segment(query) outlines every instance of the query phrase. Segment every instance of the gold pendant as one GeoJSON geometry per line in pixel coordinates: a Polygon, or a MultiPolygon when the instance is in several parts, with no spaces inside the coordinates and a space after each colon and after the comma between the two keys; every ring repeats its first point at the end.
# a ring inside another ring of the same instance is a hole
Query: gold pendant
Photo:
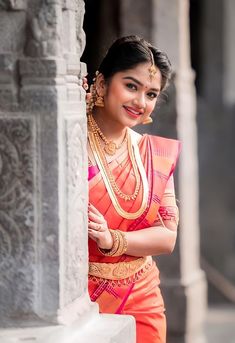
{"type": "Polygon", "coordinates": [[[104,149],[107,154],[113,156],[116,152],[116,148],[117,150],[116,144],[114,142],[110,142],[106,144],[105,143],[104,149]]]}

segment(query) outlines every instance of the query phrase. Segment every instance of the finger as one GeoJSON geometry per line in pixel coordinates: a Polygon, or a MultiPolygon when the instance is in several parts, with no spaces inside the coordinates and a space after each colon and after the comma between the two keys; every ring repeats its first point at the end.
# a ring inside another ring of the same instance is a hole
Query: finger
{"type": "Polygon", "coordinates": [[[88,224],[88,228],[94,230],[98,232],[105,232],[107,229],[103,226],[99,224],[93,222],[89,222],[88,224]]]}
{"type": "Polygon", "coordinates": [[[93,212],[94,214],[99,215],[103,217],[103,216],[95,206],[93,206],[90,202],[89,204],[89,210],[93,212]]]}
{"type": "Polygon", "coordinates": [[[96,241],[98,240],[99,233],[96,231],[89,229],[88,230],[88,236],[92,239],[96,241]]]}
{"type": "Polygon", "coordinates": [[[89,220],[95,222],[97,224],[104,224],[104,218],[99,215],[97,215],[93,213],[90,211],[88,213],[89,220]]]}

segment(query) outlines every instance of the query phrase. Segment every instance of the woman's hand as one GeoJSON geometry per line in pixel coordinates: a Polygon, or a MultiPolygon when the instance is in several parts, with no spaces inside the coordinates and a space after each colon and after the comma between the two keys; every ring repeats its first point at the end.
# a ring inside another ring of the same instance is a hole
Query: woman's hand
{"type": "Polygon", "coordinates": [[[89,87],[87,78],[85,77],[81,80],[83,81],[82,85],[83,89],[88,93],[86,93],[86,103],[88,104],[90,100],[91,96],[91,93],[89,92],[86,91],[88,91],[89,87]]]}
{"type": "Polygon", "coordinates": [[[97,243],[98,247],[104,249],[111,249],[113,245],[113,239],[111,234],[107,226],[107,223],[102,214],[91,204],[89,204],[88,209],[88,236],[97,243]]]}

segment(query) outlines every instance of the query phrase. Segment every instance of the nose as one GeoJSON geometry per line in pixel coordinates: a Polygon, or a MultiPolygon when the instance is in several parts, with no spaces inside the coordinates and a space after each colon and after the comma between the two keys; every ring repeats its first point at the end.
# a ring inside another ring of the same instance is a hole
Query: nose
{"type": "Polygon", "coordinates": [[[137,93],[139,94],[136,94],[136,96],[133,102],[136,107],[138,107],[138,109],[145,109],[146,105],[146,103],[145,94],[141,93],[137,93]]]}

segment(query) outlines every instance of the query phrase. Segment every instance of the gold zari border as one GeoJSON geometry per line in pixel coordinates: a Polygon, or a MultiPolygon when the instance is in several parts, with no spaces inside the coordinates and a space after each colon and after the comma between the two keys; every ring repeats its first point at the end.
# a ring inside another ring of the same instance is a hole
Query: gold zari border
{"type": "Polygon", "coordinates": [[[104,279],[113,280],[119,280],[128,278],[132,276],[145,267],[145,265],[146,265],[153,261],[147,257],[142,257],[135,260],[130,261],[126,262],[109,263],[89,262],[89,275],[104,279]]]}

